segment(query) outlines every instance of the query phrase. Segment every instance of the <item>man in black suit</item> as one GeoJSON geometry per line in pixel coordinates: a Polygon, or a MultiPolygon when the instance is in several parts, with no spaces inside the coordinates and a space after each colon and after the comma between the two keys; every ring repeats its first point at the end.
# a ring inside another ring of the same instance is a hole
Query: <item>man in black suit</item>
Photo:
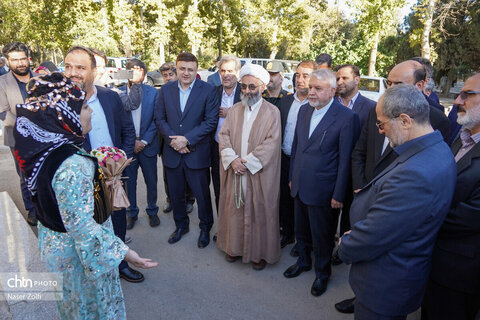
{"type": "Polygon", "coordinates": [[[282,145],[280,191],[281,192],[279,213],[281,233],[281,249],[295,241],[294,224],[294,201],[290,194],[289,180],[290,160],[292,146],[297,120],[298,113],[301,106],[308,103],[308,86],[310,75],[316,68],[316,63],[310,60],[306,60],[299,63],[296,70],[295,80],[296,90],[295,94],[291,95],[286,95],[280,100],[279,107],[281,116],[282,136],[282,145]]]}
{"type": "Polygon", "coordinates": [[[214,134],[214,139],[212,139],[212,160],[211,173],[215,196],[215,201],[218,215],[219,196],[220,188],[220,168],[219,163],[220,159],[218,141],[218,134],[229,110],[234,104],[240,101],[241,88],[238,82],[238,76],[241,66],[241,62],[236,56],[230,55],[226,55],[221,58],[219,62],[219,72],[222,82],[221,86],[217,86],[217,91],[219,98],[219,116],[217,128],[214,134]]]}
{"type": "Polygon", "coordinates": [[[452,145],[452,149],[457,165],[457,182],[451,208],[439,232],[433,254],[432,267],[428,284],[422,307],[422,320],[434,320],[456,319],[460,320],[479,319],[480,313],[480,142],[480,88],[480,74],[467,79],[461,92],[455,101],[458,108],[458,123],[463,126],[460,136],[452,145]]]}
{"type": "Polygon", "coordinates": [[[295,234],[298,244],[299,257],[296,263],[288,268],[284,273],[285,278],[293,278],[312,268],[311,252],[314,251],[315,263],[315,280],[311,288],[311,295],[320,296],[326,291],[328,280],[331,274],[330,260],[334,246],[334,239],[336,228],[335,222],[338,215],[338,209],[342,209],[350,173],[350,157],[358,132],[358,116],[352,111],[335,101],[336,81],[334,73],[326,68],[312,72],[309,82],[309,104],[303,105],[300,109],[292,145],[291,166],[289,179],[291,183],[291,194],[294,198],[295,222],[295,234]]]}
{"type": "MultiPolygon", "coordinates": [[[[371,109],[375,107],[376,102],[365,97],[359,93],[360,73],[359,69],[356,65],[346,64],[344,65],[340,65],[335,67],[337,83],[337,98],[340,103],[353,111],[358,115],[361,128],[366,120],[371,109]]],[[[349,230],[350,230],[349,215],[350,207],[353,200],[353,190],[350,184],[341,213],[340,228],[340,235],[349,230]]],[[[332,258],[332,264],[337,265],[342,263],[336,252],[332,258]]]]}
{"type": "MultiPolygon", "coordinates": [[[[374,108],[369,113],[357,143],[352,153],[352,182],[354,193],[358,192],[369,182],[392,163],[398,156],[390,146],[387,138],[382,134],[380,134],[376,124],[377,116],[374,108]]],[[[404,84],[415,85],[417,89],[423,92],[423,88],[425,84],[426,72],[425,67],[417,61],[407,60],[395,66],[390,72],[388,76],[388,87],[398,84],[404,84]]],[[[430,100],[426,99],[430,107],[429,120],[434,130],[439,130],[446,142],[449,138],[450,124],[449,120],[444,114],[431,104],[430,100]]],[[[354,313],[354,303],[355,297],[351,299],[347,299],[335,304],[335,308],[340,312],[345,313],[354,313]]]]}

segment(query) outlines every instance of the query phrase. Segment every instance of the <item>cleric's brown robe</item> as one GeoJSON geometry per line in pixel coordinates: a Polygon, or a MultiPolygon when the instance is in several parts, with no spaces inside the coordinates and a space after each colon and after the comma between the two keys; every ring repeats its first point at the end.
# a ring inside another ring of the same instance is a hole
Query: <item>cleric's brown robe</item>
{"type": "MultiPolygon", "coordinates": [[[[252,153],[261,163],[262,169],[253,174],[249,171],[241,177],[247,181],[243,206],[237,209],[235,202],[235,174],[230,165],[226,170],[220,164],[220,193],[218,219],[217,246],[223,251],[232,256],[242,256],[243,263],[254,262],[258,263],[262,259],[271,264],[276,263],[280,258],[279,207],[280,186],[281,130],[280,114],[278,108],[263,100],[258,113],[253,123],[248,140],[248,154],[252,153]]],[[[241,150],[245,108],[241,102],[236,104],[230,109],[219,133],[219,149],[221,154],[223,149],[232,148],[239,157],[241,150]]]]}

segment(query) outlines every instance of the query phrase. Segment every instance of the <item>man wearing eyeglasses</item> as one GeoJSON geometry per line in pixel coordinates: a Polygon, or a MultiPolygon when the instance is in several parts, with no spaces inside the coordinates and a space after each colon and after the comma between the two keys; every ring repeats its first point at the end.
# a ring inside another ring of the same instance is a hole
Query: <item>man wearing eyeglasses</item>
{"type": "Polygon", "coordinates": [[[356,194],[350,213],[352,229],[340,238],[338,254],[344,262],[352,264],[349,278],[351,287],[356,295],[355,308],[355,319],[406,319],[407,315],[417,310],[421,304],[431,264],[431,258],[437,233],[450,207],[456,182],[456,166],[452,153],[439,132],[434,131],[429,121],[429,106],[421,91],[410,85],[400,84],[388,89],[380,99],[376,107],[378,131],[388,137],[390,145],[398,155],[394,162],[356,194]]]}
{"type": "MultiPolygon", "coordinates": [[[[397,158],[397,154],[390,145],[388,138],[382,133],[380,133],[376,125],[377,119],[376,108],[372,108],[363,127],[357,143],[352,153],[352,182],[355,194],[359,191],[369,182],[386,168],[397,158]]],[[[426,77],[426,70],[424,66],[417,61],[407,60],[396,65],[390,72],[388,76],[388,86],[391,87],[401,84],[406,84],[415,86],[422,94],[426,77]]],[[[447,117],[440,111],[424,96],[429,106],[429,120],[434,130],[439,130],[446,142],[449,137],[450,123],[447,117]]],[[[340,312],[345,313],[353,313],[355,298],[347,299],[335,304],[335,308],[340,312]]],[[[381,123],[379,125],[383,127],[381,123]]]]}
{"type": "Polygon", "coordinates": [[[458,108],[458,123],[463,126],[459,138],[452,144],[452,149],[457,165],[457,182],[451,208],[439,232],[433,254],[432,267],[422,308],[422,319],[427,320],[433,319],[437,320],[456,319],[461,320],[480,319],[480,143],[480,79],[480,75],[477,74],[467,80],[455,103],[458,108]]]}
{"type": "Polygon", "coordinates": [[[271,78],[269,74],[261,65],[247,64],[240,69],[241,91],[241,102],[237,103],[229,110],[218,136],[221,159],[220,170],[220,197],[219,202],[217,244],[220,249],[226,253],[226,260],[232,263],[239,259],[244,263],[252,263],[252,268],[259,271],[265,268],[266,264],[275,264],[280,258],[280,237],[278,217],[280,169],[280,152],[281,134],[280,113],[277,107],[262,98],[262,93],[271,78]]]}
{"type": "MultiPolygon", "coordinates": [[[[2,54],[6,57],[10,72],[0,76],[0,118],[4,124],[4,145],[9,146],[13,156],[15,142],[13,134],[13,130],[16,120],[16,113],[15,108],[16,104],[23,104],[27,96],[26,85],[31,78],[37,75],[30,70],[30,60],[28,47],[24,43],[18,42],[14,42],[3,46],[2,54]]],[[[27,221],[30,225],[34,226],[38,225],[34,206],[31,200],[31,196],[24,178],[23,173],[18,166],[17,160],[14,158],[17,172],[20,177],[21,190],[25,208],[28,212],[27,221]]]]}

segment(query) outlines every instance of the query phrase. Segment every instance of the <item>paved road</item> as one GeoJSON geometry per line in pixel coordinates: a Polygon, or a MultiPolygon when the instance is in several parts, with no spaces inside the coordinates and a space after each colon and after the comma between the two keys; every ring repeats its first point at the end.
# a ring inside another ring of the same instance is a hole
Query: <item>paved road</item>
{"type": "MultiPolygon", "coordinates": [[[[144,209],[146,205],[145,187],[143,177],[140,173],[138,193],[140,212],[139,218],[134,228],[127,233],[134,239],[130,246],[143,256],[151,258],[159,262],[158,268],[144,271],[146,280],[142,283],[134,284],[122,281],[126,304],[128,318],[145,320],[156,319],[271,319],[323,319],[334,320],[353,319],[353,315],[343,315],[334,310],[334,302],[353,296],[347,281],[349,267],[344,264],[334,267],[327,292],[317,299],[310,294],[310,288],[314,278],[313,271],[307,272],[294,279],[283,278],[282,272],[296,260],[288,255],[291,245],[284,249],[280,262],[275,265],[269,265],[262,271],[254,271],[249,264],[243,264],[238,261],[232,264],[225,261],[224,256],[212,242],[206,249],[198,249],[196,244],[199,231],[196,205],[191,215],[190,232],[179,242],[173,245],[167,243],[168,236],[174,229],[172,214],[160,213],[161,225],[155,228],[150,228],[144,209]]],[[[18,208],[25,214],[20,192],[19,184],[12,158],[8,149],[0,147],[0,191],[7,191],[13,199],[18,208]]],[[[165,199],[163,181],[159,178],[159,206],[162,207],[165,199]]],[[[420,319],[418,312],[408,318],[410,320],[420,319]]],[[[161,160],[157,166],[161,173],[161,160]]]]}

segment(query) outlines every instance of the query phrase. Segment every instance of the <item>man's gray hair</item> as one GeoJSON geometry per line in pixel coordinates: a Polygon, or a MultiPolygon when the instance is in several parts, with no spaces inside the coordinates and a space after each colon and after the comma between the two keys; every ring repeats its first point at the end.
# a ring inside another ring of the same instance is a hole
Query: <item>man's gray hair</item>
{"type": "Polygon", "coordinates": [[[425,124],[429,123],[429,119],[430,107],[424,95],[416,86],[403,84],[399,84],[391,87],[386,90],[383,96],[383,107],[382,105],[383,114],[389,119],[397,118],[402,113],[406,114],[418,124],[425,124]]]}
{"type": "Polygon", "coordinates": [[[337,88],[336,76],[335,75],[331,70],[327,69],[317,69],[311,73],[310,77],[314,77],[322,81],[328,81],[330,85],[330,88],[337,88]]]}
{"type": "Polygon", "coordinates": [[[234,61],[235,63],[235,71],[237,71],[238,72],[241,68],[242,67],[241,62],[236,56],[232,55],[226,55],[222,57],[219,62],[219,70],[223,64],[224,63],[234,61]]]}

